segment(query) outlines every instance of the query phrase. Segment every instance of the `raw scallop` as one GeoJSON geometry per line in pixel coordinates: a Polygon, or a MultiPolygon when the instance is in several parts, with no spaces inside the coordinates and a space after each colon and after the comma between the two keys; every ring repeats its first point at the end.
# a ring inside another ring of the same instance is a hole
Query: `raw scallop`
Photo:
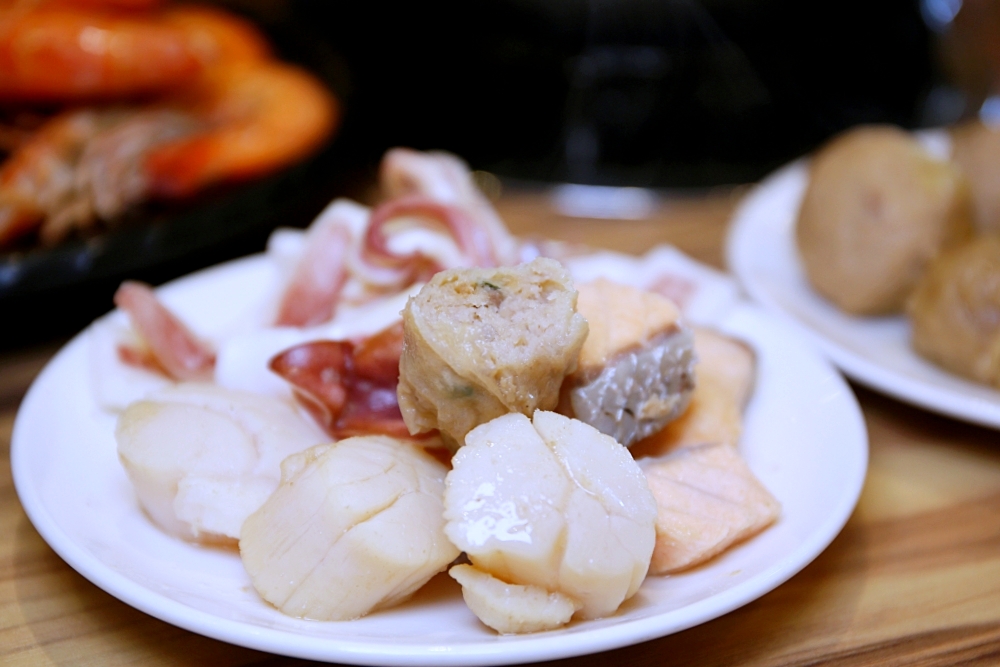
{"type": "Polygon", "coordinates": [[[536,587],[550,593],[559,593],[578,605],[580,618],[596,618],[613,614],[624,600],[635,594],[646,574],[655,538],[656,506],[642,473],[626,449],[612,438],[583,423],[552,412],[537,411],[533,420],[513,412],[476,428],[468,434],[465,446],[455,455],[445,491],[446,532],[455,545],[465,551],[474,568],[507,584],[536,587]]]}
{"type": "Polygon", "coordinates": [[[235,542],[244,519],[261,505],[279,484],[281,460],[328,438],[289,403],[281,400],[202,384],[178,384],[153,393],[147,399],[133,403],[120,415],[115,433],[119,457],[147,514],[165,530],[185,539],[207,542],[235,542]]]}
{"type": "Polygon", "coordinates": [[[445,537],[442,499],[446,467],[413,443],[384,436],[361,436],[315,447],[283,461],[281,486],[244,524],[239,546],[244,565],[259,595],[288,615],[317,620],[350,620],[403,601],[455,559],[460,553],[445,537]]]}

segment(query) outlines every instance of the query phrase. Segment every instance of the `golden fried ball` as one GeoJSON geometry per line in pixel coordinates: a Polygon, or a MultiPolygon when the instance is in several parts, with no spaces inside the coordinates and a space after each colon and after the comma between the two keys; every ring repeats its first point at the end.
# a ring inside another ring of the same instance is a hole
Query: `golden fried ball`
{"type": "Polygon", "coordinates": [[[969,182],[974,206],[976,227],[983,232],[1000,232],[1000,127],[991,127],[976,120],[959,126],[952,130],[952,159],[963,172],[969,182]]]}
{"type": "Polygon", "coordinates": [[[932,263],[914,291],[908,306],[912,327],[912,345],[919,354],[951,371],[978,381],[1000,387],[1000,235],[984,235],[964,245],[945,252],[932,263]]]}
{"type": "Polygon", "coordinates": [[[796,232],[798,246],[809,281],[816,290],[847,312],[866,315],[899,312],[930,260],[943,250],[971,237],[973,230],[971,201],[967,184],[958,167],[933,157],[910,134],[891,126],[863,126],[839,135],[820,150],[812,160],[809,183],[800,210],[796,232]]]}

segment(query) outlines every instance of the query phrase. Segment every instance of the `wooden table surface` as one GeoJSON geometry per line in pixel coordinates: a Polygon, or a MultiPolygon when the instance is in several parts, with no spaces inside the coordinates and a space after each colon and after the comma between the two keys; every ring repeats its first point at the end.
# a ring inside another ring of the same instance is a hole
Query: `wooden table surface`
{"type": "MultiPolygon", "coordinates": [[[[574,666],[759,665],[1000,665],[1000,433],[930,414],[854,385],[870,434],[870,468],[860,503],[841,534],[812,564],[773,592],[721,618],[671,636],[607,653],[560,661],[574,666]]],[[[221,643],[181,630],[135,610],[94,586],[64,563],[39,536],[23,512],[13,488],[8,454],[14,417],[22,395],[57,347],[50,345],[0,353],[0,535],[0,665],[288,665],[305,663],[221,643]]],[[[655,244],[669,241],[702,261],[721,267],[726,220],[742,190],[725,190],[696,197],[665,200],[651,219],[635,222],[570,219],[555,215],[543,194],[515,193],[501,197],[500,210],[515,233],[535,233],[638,253],[655,244]]]]}

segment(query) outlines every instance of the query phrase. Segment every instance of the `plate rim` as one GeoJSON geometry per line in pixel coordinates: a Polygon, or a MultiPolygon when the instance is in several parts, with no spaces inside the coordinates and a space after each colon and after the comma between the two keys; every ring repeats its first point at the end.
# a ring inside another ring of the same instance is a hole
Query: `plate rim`
{"type": "MultiPolygon", "coordinates": [[[[775,589],[811,563],[838,535],[857,505],[866,477],[868,458],[868,436],[863,414],[849,386],[827,361],[804,345],[802,351],[811,354],[816,362],[828,370],[828,379],[838,384],[846,399],[843,406],[857,436],[854,464],[850,477],[854,485],[838,494],[839,502],[821,525],[816,527],[797,547],[751,578],[731,588],[675,610],[627,621],[630,630],[623,633],[620,624],[576,632],[568,643],[565,636],[521,635],[514,638],[496,637],[486,644],[476,642],[454,646],[422,647],[386,644],[293,634],[279,628],[266,628],[223,618],[162,595],[121,574],[73,541],[44,507],[39,490],[31,484],[23,433],[29,412],[38,400],[47,377],[55,373],[64,359],[86,344],[87,328],[59,350],[34,381],[23,399],[13,426],[10,455],[14,486],[26,515],[44,540],[66,563],[99,588],[144,613],[191,632],[239,646],[290,657],[368,665],[422,666],[427,665],[499,665],[565,658],[611,650],[673,634],[725,615],[775,589]],[[663,617],[677,614],[684,609],[685,621],[664,627],[663,617]]],[[[720,320],[720,326],[740,312],[764,320],[767,326],[785,327],[758,306],[743,300],[720,320]]],[[[201,270],[167,284],[171,286],[234,264],[257,260],[259,254],[201,270]]]]}

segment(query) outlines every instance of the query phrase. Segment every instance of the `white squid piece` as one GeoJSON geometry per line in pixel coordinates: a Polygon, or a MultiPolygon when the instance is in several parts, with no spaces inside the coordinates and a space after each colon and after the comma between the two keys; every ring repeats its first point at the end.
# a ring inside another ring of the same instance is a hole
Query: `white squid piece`
{"type": "Polygon", "coordinates": [[[115,434],[119,457],[135,489],[140,504],[153,521],[169,533],[188,540],[210,543],[236,543],[244,520],[261,505],[278,486],[283,458],[329,439],[289,402],[202,384],[178,384],[153,393],[148,398],[131,404],[119,417],[115,434]]]}
{"type": "MultiPolygon", "coordinates": [[[[548,593],[557,593],[571,601],[579,617],[589,619],[613,615],[623,601],[635,594],[646,575],[655,542],[656,504],[642,473],[626,449],[610,437],[581,422],[552,412],[536,411],[532,421],[517,412],[499,417],[470,431],[453,461],[453,469],[446,479],[445,504],[446,531],[450,539],[468,555],[474,569],[512,586],[534,587],[548,593]]],[[[546,607],[527,601],[515,614],[504,612],[517,622],[508,624],[503,613],[479,618],[501,633],[521,631],[518,625],[531,623],[531,630],[552,629],[569,619],[546,620],[548,612],[531,612],[546,607]]],[[[490,595],[488,587],[478,585],[473,595],[490,595]]],[[[469,572],[455,574],[468,579],[469,572]]]]}

